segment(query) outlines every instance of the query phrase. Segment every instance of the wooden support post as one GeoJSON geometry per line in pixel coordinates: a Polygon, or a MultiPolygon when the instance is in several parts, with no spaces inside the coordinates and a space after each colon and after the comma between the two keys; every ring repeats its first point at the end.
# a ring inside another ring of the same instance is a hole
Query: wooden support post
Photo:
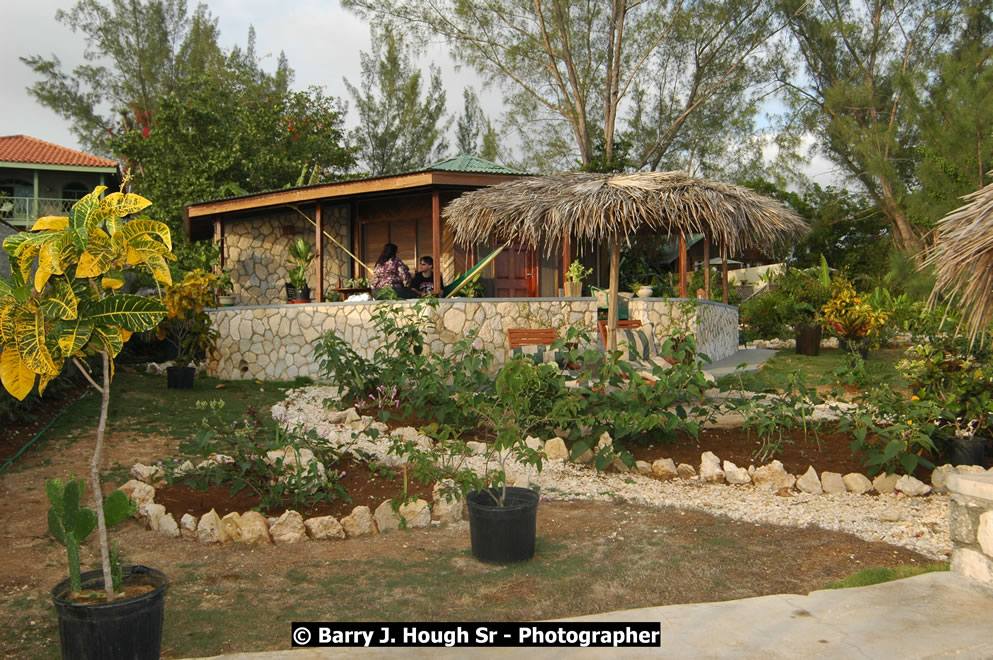
{"type": "Polygon", "coordinates": [[[710,274],[710,242],[709,237],[705,233],[704,237],[703,250],[704,256],[703,256],[705,272],[704,275],[704,288],[705,292],[704,297],[705,300],[710,300],[711,279],[710,274]]]}
{"type": "Polygon", "coordinates": [[[687,252],[685,234],[680,232],[679,239],[678,268],[679,272],[679,296],[682,298],[688,298],[687,267],[687,252]]]}
{"type": "Polygon", "coordinates": [[[433,269],[434,287],[434,292],[437,297],[441,298],[443,295],[441,284],[441,229],[440,206],[440,199],[438,189],[433,189],[432,194],[432,257],[434,261],[433,269]]]}
{"type": "Polygon", "coordinates": [[[565,295],[566,283],[567,279],[566,274],[572,262],[571,247],[571,240],[568,232],[564,230],[562,238],[562,274],[561,278],[563,295],[565,295]]]}
{"type": "Polygon", "coordinates": [[[608,295],[608,315],[607,338],[607,350],[612,352],[616,347],[616,333],[618,317],[619,295],[620,238],[615,236],[612,241],[611,245],[610,262],[610,275],[608,295]]]}
{"type": "Polygon", "coordinates": [[[319,303],[324,301],[324,243],[323,238],[324,228],[322,206],[320,202],[317,202],[315,210],[315,240],[317,272],[316,273],[316,299],[319,303]]]}
{"type": "Polygon", "coordinates": [[[728,296],[728,281],[727,258],[727,247],[725,243],[722,247],[722,281],[723,303],[728,304],[729,297],[728,296]]]}
{"type": "Polygon", "coordinates": [[[223,269],[224,263],[223,230],[223,223],[220,217],[215,217],[213,232],[213,243],[218,244],[219,252],[219,266],[223,269]]]}

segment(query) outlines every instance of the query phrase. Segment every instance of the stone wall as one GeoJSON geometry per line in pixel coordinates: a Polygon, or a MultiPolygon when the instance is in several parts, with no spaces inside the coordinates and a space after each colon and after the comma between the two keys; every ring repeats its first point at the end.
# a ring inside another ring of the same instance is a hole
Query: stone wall
{"type": "MultiPolygon", "coordinates": [[[[313,343],[324,333],[333,330],[349,342],[360,356],[371,356],[376,347],[371,344],[372,318],[377,302],[343,302],[222,308],[209,311],[220,336],[217,353],[207,368],[211,375],[229,379],[289,380],[301,376],[318,379],[320,375],[314,355],[313,343]]],[[[455,341],[472,328],[478,328],[483,345],[494,354],[496,366],[504,363],[508,352],[506,329],[554,327],[562,334],[566,326],[579,324],[595,329],[596,303],[594,299],[528,298],[524,299],[442,300],[436,310],[430,310],[426,339],[428,350],[434,353],[448,354],[455,341]]],[[[694,328],[702,346],[708,346],[710,358],[717,359],[733,354],[737,347],[737,308],[711,303],[702,303],[698,314],[694,302],[648,299],[631,302],[629,316],[653,322],[660,337],[678,321],[679,327],[694,328]],[[724,336],[710,337],[705,335],[732,326],[736,329],[732,340],[724,336]]],[[[393,302],[413,310],[414,301],[393,302]]]]}
{"type": "MultiPolygon", "coordinates": [[[[230,269],[236,300],[245,304],[262,305],[277,304],[285,301],[285,285],[289,278],[290,264],[288,246],[300,236],[314,244],[315,228],[297,212],[288,210],[284,213],[258,217],[228,220],[224,224],[224,263],[230,269]],[[292,227],[293,231],[289,234],[283,229],[292,227]]],[[[325,252],[324,263],[325,287],[336,286],[340,277],[343,281],[351,277],[350,259],[343,250],[324,237],[323,244],[325,252]]],[[[324,230],[342,244],[348,245],[348,226],[349,218],[347,206],[324,207],[324,230]]],[[[313,290],[316,286],[317,260],[308,270],[308,282],[313,290]]]]}
{"type": "Polygon", "coordinates": [[[947,486],[951,494],[950,507],[950,535],[954,545],[951,558],[951,570],[993,588],[993,474],[989,473],[973,474],[956,474],[948,476],[947,486]]]}

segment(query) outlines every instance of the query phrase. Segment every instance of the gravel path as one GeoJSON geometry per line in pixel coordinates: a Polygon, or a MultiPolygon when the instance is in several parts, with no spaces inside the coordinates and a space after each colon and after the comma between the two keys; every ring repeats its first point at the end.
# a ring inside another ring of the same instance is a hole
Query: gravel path
{"type": "MultiPolygon", "coordinates": [[[[868,541],[889,543],[915,551],[934,559],[947,560],[953,547],[948,530],[949,500],[948,494],[932,494],[925,497],[908,497],[904,495],[854,495],[849,493],[812,495],[797,491],[781,495],[749,485],[710,484],[697,479],[663,481],[638,474],[598,473],[589,468],[558,460],[546,462],[540,474],[532,467],[515,463],[507,469],[510,485],[535,485],[550,499],[574,499],[621,502],[694,509],[742,521],[803,527],[812,526],[849,533],[868,541]]],[[[288,392],[286,401],[271,408],[273,416],[292,427],[312,429],[328,441],[385,457],[387,442],[374,442],[364,436],[353,440],[351,425],[339,421],[344,414],[323,407],[323,399],[338,399],[336,388],[327,386],[312,386],[288,392]]],[[[467,462],[476,470],[484,467],[483,457],[470,457],[467,462]]],[[[363,417],[363,424],[368,425],[372,420],[363,417]]]]}

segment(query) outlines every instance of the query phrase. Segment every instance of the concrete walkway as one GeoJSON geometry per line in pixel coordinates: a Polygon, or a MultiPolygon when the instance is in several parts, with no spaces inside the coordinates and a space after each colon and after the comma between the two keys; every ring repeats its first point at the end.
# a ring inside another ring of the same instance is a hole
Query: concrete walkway
{"type": "MultiPolygon", "coordinates": [[[[436,660],[474,657],[519,659],[664,657],[677,658],[848,659],[913,659],[938,658],[993,659],[993,591],[956,573],[942,572],[855,589],[817,591],[807,595],[777,595],[725,602],[636,609],[571,619],[565,621],[633,622],[660,621],[662,635],[660,648],[585,649],[571,648],[439,648],[305,649],[220,656],[230,660],[323,660],[345,658],[403,658],[436,660]]],[[[287,620],[285,643],[289,646],[289,624],[287,620]]]]}

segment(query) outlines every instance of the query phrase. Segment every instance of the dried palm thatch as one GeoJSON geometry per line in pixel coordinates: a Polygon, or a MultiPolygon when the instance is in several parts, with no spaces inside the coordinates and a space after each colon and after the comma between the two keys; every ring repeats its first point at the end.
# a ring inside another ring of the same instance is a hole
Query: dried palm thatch
{"type": "Polygon", "coordinates": [[[930,302],[933,306],[941,295],[957,296],[961,302],[970,339],[975,339],[978,333],[988,327],[993,317],[993,183],[964,197],[965,204],[947,215],[939,222],[936,241],[924,263],[934,265],[936,281],[930,302]]]}
{"type": "Polygon", "coordinates": [[[562,235],[570,235],[580,240],[627,242],[635,234],[672,235],[702,233],[731,252],[751,247],[766,249],[803,235],[809,228],[800,218],[779,203],[742,187],[691,177],[681,172],[643,172],[627,174],[589,174],[575,173],[522,179],[466,193],[447,206],[442,214],[460,244],[466,245],[494,238],[498,241],[518,240],[532,247],[544,246],[550,255],[560,243],[562,235]]]}

